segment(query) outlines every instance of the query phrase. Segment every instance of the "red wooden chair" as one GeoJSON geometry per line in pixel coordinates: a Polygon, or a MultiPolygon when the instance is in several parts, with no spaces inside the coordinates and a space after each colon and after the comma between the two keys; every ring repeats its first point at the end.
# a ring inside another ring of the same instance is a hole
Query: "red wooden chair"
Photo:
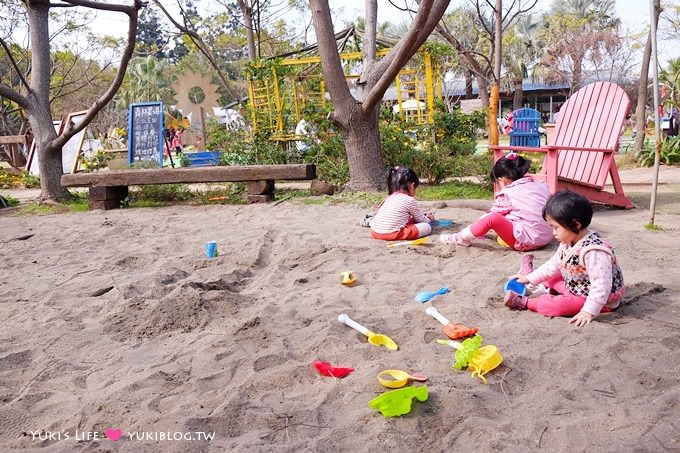
{"type": "Polygon", "coordinates": [[[545,181],[549,186],[552,193],[564,189],[579,193],[593,201],[623,208],[633,208],[632,201],[625,196],[614,158],[619,146],[619,140],[629,108],[630,100],[622,88],[612,82],[595,82],[580,89],[570,97],[560,110],[556,124],[547,145],[537,148],[514,146],[489,146],[494,153],[494,162],[504,155],[504,151],[509,150],[523,153],[541,153],[545,154],[541,172],[533,175],[535,179],[545,181]],[[604,190],[609,175],[614,192],[604,190]]]}

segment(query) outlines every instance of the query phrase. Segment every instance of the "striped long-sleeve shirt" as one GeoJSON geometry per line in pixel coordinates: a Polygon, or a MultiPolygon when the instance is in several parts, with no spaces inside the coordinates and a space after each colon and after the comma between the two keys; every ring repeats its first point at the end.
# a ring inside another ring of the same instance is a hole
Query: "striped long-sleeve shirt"
{"type": "Polygon", "coordinates": [[[381,234],[386,234],[398,231],[408,224],[415,223],[428,223],[429,219],[423,211],[415,198],[402,192],[395,192],[387,197],[382,204],[371,222],[371,229],[375,232],[381,234]]]}

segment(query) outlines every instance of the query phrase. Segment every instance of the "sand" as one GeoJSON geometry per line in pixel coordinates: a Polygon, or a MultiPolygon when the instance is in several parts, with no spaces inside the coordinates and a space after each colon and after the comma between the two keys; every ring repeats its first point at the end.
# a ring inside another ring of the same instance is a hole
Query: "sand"
{"type": "MultiPolygon", "coordinates": [[[[649,173],[629,172],[629,194],[642,206],[632,210],[598,209],[592,226],[615,245],[628,288],[622,307],[579,329],[562,318],[547,318],[535,313],[511,311],[502,305],[502,284],[518,267],[522,255],[487,239],[457,251],[434,240],[422,246],[388,248],[358,224],[369,208],[347,204],[291,202],[243,206],[180,206],[19,217],[14,209],[0,211],[2,266],[0,292],[0,451],[219,451],[520,451],[680,451],[680,279],[678,186],[662,186],[656,222],[663,231],[646,230],[649,173]],[[452,321],[479,328],[487,344],[496,345],[505,360],[484,382],[453,368],[453,350],[434,341],[444,337],[440,324],[424,312],[431,305],[452,321]],[[409,414],[387,419],[367,403],[386,391],[375,377],[388,367],[427,374],[428,401],[414,401],[409,414]],[[336,320],[341,313],[398,342],[398,352],[369,345],[365,337],[336,320]],[[321,376],[311,365],[317,359],[357,369],[343,380],[321,376]],[[413,301],[417,292],[450,286],[451,292],[424,304],[413,301]],[[204,254],[203,243],[216,240],[220,256],[209,261],[204,254]],[[351,288],[340,284],[340,272],[353,270],[359,282],[351,288]]],[[[436,215],[457,222],[443,231],[456,231],[476,219],[488,201],[459,203],[451,199],[436,215]]],[[[556,249],[555,244],[534,253],[539,264],[556,249]]]]}

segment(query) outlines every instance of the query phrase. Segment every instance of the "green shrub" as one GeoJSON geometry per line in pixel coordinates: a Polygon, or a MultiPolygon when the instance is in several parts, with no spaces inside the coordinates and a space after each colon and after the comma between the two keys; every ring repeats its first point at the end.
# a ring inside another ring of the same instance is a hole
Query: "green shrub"
{"type": "Polygon", "coordinates": [[[103,150],[99,150],[94,153],[92,153],[88,156],[83,158],[81,162],[84,171],[89,172],[99,170],[107,167],[109,161],[109,157],[107,153],[103,150]]]}
{"type": "Polygon", "coordinates": [[[191,198],[192,193],[188,185],[184,184],[159,184],[157,185],[145,185],[139,186],[137,190],[131,193],[130,197],[132,201],[147,200],[153,202],[166,202],[185,201],[191,198]]]}
{"type": "Polygon", "coordinates": [[[4,199],[7,203],[8,207],[18,206],[20,202],[15,198],[10,195],[6,195],[2,197],[4,198],[4,199]]]}
{"type": "MultiPolygon", "coordinates": [[[[660,144],[660,163],[667,165],[673,165],[680,164],[680,136],[675,136],[671,137],[665,137],[660,144]]],[[[655,142],[645,140],[643,149],[635,153],[635,156],[641,165],[648,167],[653,165],[655,161],[655,142]]]]}
{"type": "Polygon", "coordinates": [[[191,161],[190,160],[186,155],[187,154],[182,153],[179,159],[179,163],[180,167],[188,167],[191,165],[191,161]]]}
{"type": "Polygon", "coordinates": [[[40,178],[36,176],[32,175],[27,171],[24,171],[22,177],[22,185],[26,188],[39,188],[40,186],[40,178]]]}
{"type": "Polygon", "coordinates": [[[15,188],[21,186],[24,175],[22,174],[11,173],[0,169],[0,187],[11,188],[15,188]]]}
{"type": "Polygon", "coordinates": [[[304,162],[315,164],[317,171],[317,178],[339,187],[341,187],[349,181],[349,170],[346,152],[343,140],[337,133],[326,137],[318,143],[313,143],[308,152],[303,158],[304,162]]]}

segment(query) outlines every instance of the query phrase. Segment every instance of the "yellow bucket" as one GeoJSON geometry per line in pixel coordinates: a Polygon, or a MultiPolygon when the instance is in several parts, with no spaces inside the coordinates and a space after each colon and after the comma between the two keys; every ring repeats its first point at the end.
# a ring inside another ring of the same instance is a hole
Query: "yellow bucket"
{"type": "Polygon", "coordinates": [[[488,383],[483,376],[500,365],[503,359],[497,347],[493,345],[487,345],[479,348],[475,353],[472,359],[468,363],[468,367],[472,372],[472,376],[478,376],[484,383],[488,383]]]}

